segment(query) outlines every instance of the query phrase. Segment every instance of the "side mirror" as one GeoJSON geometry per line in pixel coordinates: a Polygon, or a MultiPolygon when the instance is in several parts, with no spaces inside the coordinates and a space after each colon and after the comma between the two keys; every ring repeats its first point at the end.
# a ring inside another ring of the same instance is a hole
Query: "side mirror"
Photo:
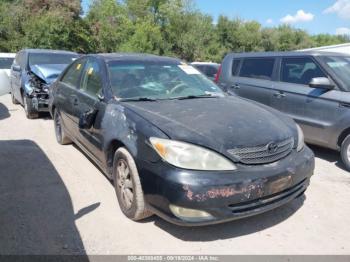
{"type": "Polygon", "coordinates": [[[328,78],[324,77],[315,77],[317,78],[312,78],[309,84],[310,87],[315,88],[320,88],[330,90],[334,89],[335,86],[334,85],[328,78]]]}
{"type": "Polygon", "coordinates": [[[80,115],[79,120],[79,128],[82,129],[90,129],[93,125],[98,111],[96,109],[92,109],[92,110],[86,112],[80,115]]]}
{"type": "Polygon", "coordinates": [[[13,71],[20,72],[21,70],[21,69],[19,65],[13,65],[12,68],[13,71]]]}

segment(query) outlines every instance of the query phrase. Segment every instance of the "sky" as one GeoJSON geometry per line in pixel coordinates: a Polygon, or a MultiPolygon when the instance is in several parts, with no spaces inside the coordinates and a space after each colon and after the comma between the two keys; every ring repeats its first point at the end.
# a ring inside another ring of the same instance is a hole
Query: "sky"
{"type": "MultiPolygon", "coordinates": [[[[281,24],[289,24],[294,27],[303,29],[312,34],[326,33],[333,34],[350,34],[350,0],[259,0],[198,0],[194,0],[198,9],[207,14],[213,16],[215,22],[220,14],[225,15],[231,18],[240,18],[244,20],[255,20],[259,22],[264,26],[268,27],[277,26],[281,24]]],[[[82,0],[84,9],[86,11],[91,0],[82,0]]]]}

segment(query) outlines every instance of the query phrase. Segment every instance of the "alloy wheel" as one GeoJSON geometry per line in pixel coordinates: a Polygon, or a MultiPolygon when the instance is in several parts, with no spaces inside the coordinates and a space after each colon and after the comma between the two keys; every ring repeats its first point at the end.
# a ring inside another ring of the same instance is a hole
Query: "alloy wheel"
{"type": "Polygon", "coordinates": [[[117,167],[117,185],[119,188],[120,193],[122,202],[124,206],[128,209],[130,209],[132,205],[134,198],[134,192],[133,187],[134,189],[133,183],[130,172],[130,169],[126,161],[122,159],[121,158],[118,162],[117,167]]]}
{"type": "Polygon", "coordinates": [[[61,141],[62,133],[62,128],[60,116],[58,112],[56,112],[55,115],[55,120],[54,118],[55,123],[55,127],[56,135],[58,141],[61,141]]]}

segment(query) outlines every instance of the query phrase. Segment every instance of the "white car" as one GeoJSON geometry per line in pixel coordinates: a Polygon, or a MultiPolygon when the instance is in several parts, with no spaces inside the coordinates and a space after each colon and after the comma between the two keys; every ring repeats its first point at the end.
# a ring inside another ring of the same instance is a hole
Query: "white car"
{"type": "Polygon", "coordinates": [[[6,94],[10,92],[10,70],[14,59],[16,54],[12,53],[0,53],[0,96],[6,94]]]}

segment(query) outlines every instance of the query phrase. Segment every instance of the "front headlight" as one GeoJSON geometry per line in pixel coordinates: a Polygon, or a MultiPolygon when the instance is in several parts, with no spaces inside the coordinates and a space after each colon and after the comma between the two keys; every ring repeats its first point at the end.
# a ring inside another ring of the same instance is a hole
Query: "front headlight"
{"type": "Polygon", "coordinates": [[[298,152],[302,150],[303,149],[305,144],[304,141],[304,135],[302,130],[298,124],[297,123],[298,137],[298,141],[297,150],[298,152]]]}
{"type": "Polygon", "coordinates": [[[152,145],[161,158],[170,164],[177,167],[186,169],[197,170],[218,171],[222,171],[235,170],[236,168],[234,164],[230,161],[224,157],[210,150],[184,142],[180,142],[166,139],[154,138],[153,136],[150,140],[152,145]]]}
{"type": "Polygon", "coordinates": [[[32,82],[29,82],[25,83],[25,88],[27,92],[27,94],[32,95],[34,92],[34,88],[31,83],[32,82]]]}

